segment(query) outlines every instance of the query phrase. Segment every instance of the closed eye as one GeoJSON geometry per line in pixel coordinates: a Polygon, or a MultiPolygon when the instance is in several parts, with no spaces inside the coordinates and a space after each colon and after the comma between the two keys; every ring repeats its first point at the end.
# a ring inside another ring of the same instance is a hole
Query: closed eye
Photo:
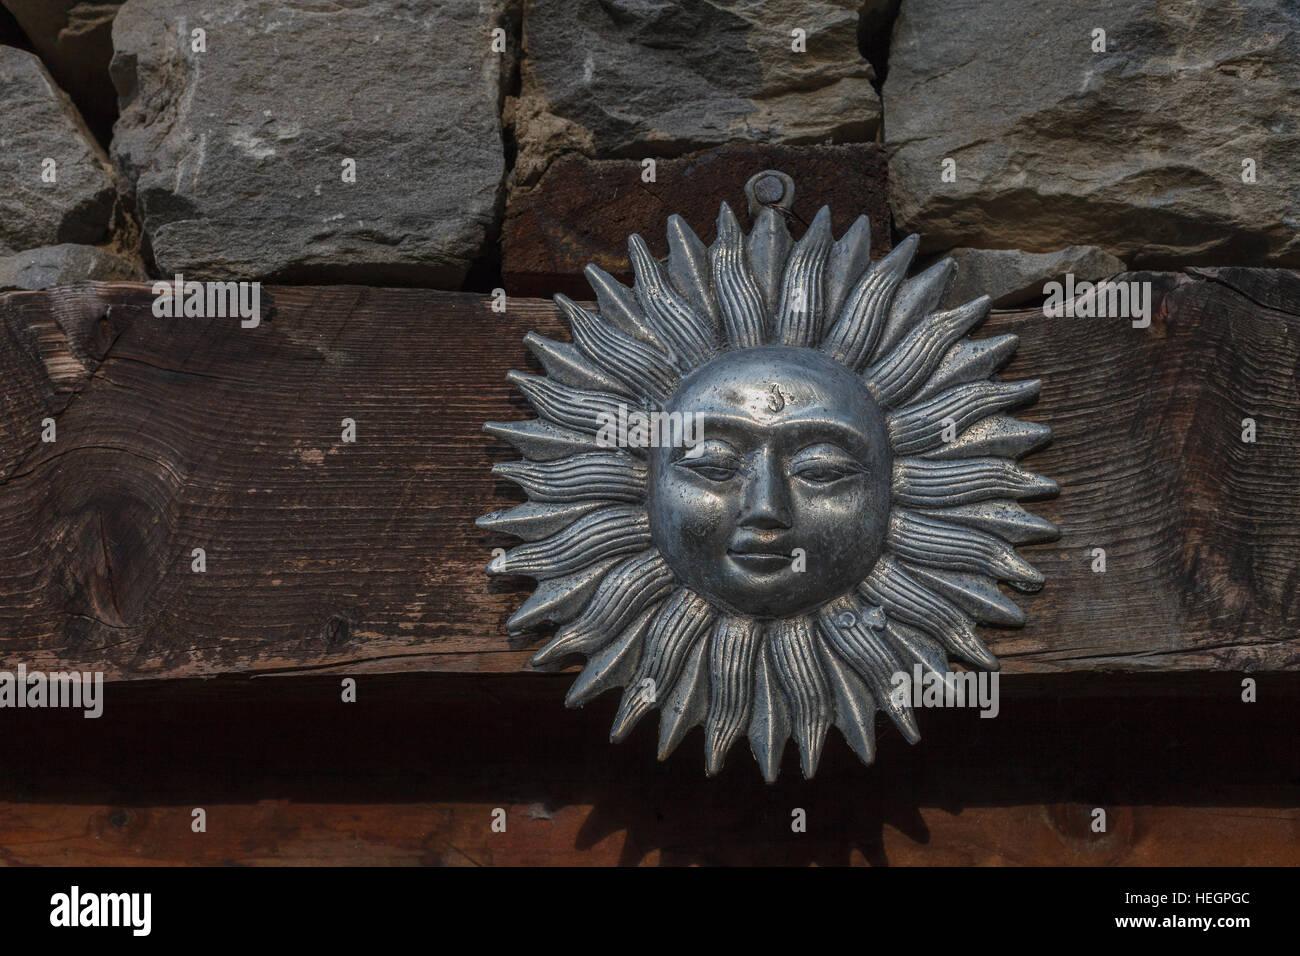
{"type": "Polygon", "coordinates": [[[844,467],[829,465],[818,465],[810,464],[793,469],[792,473],[803,480],[820,484],[829,484],[851,475],[861,473],[862,469],[856,466],[852,467],[844,467]]]}
{"type": "Polygon", "coordinates": [[[742,462],[740,457],[727,443],[716,440],[709,440],[701,443],[687,450],[674,461],[674,465],[694,472],[711,481],[722,482],[733,479],[740,470],[742,462]]]}
{"type": "Polygon", "coordinates": [[[863,473],[865,469],[861,463],[841,447],[833,443],[820,443],[808,447],[799,452],[791,462],[790,473],[801,480],[816,485],[828,485],[849,477],[863,473]]]}
{"type": "Polygon", "coordinates": [[[716,482],[728,481],[735,476],[739,469],[722,466],[698,465],[687,464],[683,466],[689,468],[696,473],[716,482]]]}

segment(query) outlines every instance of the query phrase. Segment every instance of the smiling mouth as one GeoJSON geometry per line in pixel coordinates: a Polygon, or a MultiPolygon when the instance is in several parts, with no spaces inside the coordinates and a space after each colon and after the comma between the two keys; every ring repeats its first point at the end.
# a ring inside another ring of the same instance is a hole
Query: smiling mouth
{"type": "Polygon", "coordinates": [[[728,549],[728,554],[731,559],[745,568],[753,571],[768,572],[778,571],[789,568],[793,560],[791,555],[778,552],[728,549]]]}

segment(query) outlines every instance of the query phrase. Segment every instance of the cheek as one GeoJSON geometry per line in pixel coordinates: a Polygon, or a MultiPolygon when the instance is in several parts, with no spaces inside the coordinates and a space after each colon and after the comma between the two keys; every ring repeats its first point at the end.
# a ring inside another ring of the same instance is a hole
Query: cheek
{"type": "Polygon", "coordinates": [[[730,484],[705,483],[677,473],[670,467],[656,473],[650,484],[649,504],[652,535],[661,552],[668,548],[702,553],[726,547],[737,510],[737,503],[729,492],[730,484]]]}
{"type": "Polygon", "coordinates": [[[796,528],[801,539],[821,553],[838,558],[842,554],[871,548],[872,540],[882,536],[887,514],[887,501],[881,497],[882,491],[877,480],[870,476],[841,481],[830,488],[812,488],[795,481],[792,491],[796,528]]]}

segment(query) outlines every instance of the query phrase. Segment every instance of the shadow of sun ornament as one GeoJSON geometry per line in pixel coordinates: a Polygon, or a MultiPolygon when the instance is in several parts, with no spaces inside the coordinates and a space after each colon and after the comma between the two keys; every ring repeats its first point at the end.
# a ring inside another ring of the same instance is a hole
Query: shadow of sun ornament
{"type": "Polygon", "coordinates": [[[608,689],[623,688],[610,739],[621,742],[648,711],[659,709],[659,758],[665,760],[693,726],[703,725],[707,773],[717,774],[731,745],[746,736],[767,782],[775,781],[788,738],[797,741],[803,774],[812,778],[831,724],[866,764],[875,758],[875,712],[884,711],[910,743],[920,738],[911,703],[912,674],[951,683],[950,655],[978,669],[996,670],[999,662],[976,634],[976,623],[1021,626],[1025,616],[997,584],[1036,591],[1044,578],[1015,552],[1015,544],[1056,538],[1055,526],[1026,512],[1016,501],[1055,493],[1054,482],[1020,469],[1014,461],[1050,438],[1050,429],[1002,413],[1037,396],[1040,382],[995,379],[1018,343],[1013,334],[971,341],[966,334],[989,313],[990,297],[938,312],[957,270],[949,258],[907,279],[919,238],[913,234],[873,264],[865,215],[835,242],[825,206],[796,243],[786,230],[794,183],[783,173],[765,170],[746,185],[755,224],[748,236],[723,202],[713,245],[706,247],[678,215],[668,219],[669,257],[657,262],[639,235],[628,240],[636,284],[630,290],[593,265],[585,272],[598,298],[598,315],[557,294],[574,343],[525,336],[546,375],[508,374],[541,418],[484,426],[526,457],[492,470],[523,488],[528,502],[481,518],[478,526],[526,541],[490,562],[488,573],[534,577],[538,587],[506,625],[514,635],[549,620],[559,629],[532,661],[540,666],[581,654],[587,659],[565,702],[577,708],[608,689]]]}

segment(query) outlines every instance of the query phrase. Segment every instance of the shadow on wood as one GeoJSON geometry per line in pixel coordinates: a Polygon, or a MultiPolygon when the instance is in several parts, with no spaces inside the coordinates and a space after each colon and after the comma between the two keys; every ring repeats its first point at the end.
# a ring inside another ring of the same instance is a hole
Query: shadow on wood
{"type": "Polygon", "coordinates": [[[1294,728],[1300,719],[1300,675],[1262,678],[1258,704],[1241,703],[1239,675],[1214,675],[1134,675],[1098,682],[1108,696],[1080,695],[1076,677],[1010,678],[1003,683],[1002,713],[989,721],[972,711],[928,710],[920,715],[925,739],[913,747],[882,725],[878,763],[866,769],[839,740],[830,741],[816,779],[802,781],[792,745],[777,785],[765,786],[749,755],[735,751],[719,778],[704,778],[702,736],[694,731],[666,764],[656,764],[653,727],[642,727],[622,746],[610,746],[606,730],[618,697],[601,699],[580,713],[558,706],[566,679],[557,675],[481,677],[434,675],[360,679],[358,703],[341,704],[337,678],[272,679],[204,688],[199,698],[131,683],[114,688],[98,721],[72,713],[10,712],[0,748],[0,861],[15,864],[311,864],[845,864],[1300,864],[1300,752],[1294,728]],[[207,811],[207,833],[190,830],[195,807],[207,811]],[[791,832],[793,809],[806,811],[807,832],[791,832]],[[506,832],[491,830],[495,808],[506,810],[506,832]],[[1096,809],[1106,811],[1105,832],[1093,831],[1096,809]]]}

